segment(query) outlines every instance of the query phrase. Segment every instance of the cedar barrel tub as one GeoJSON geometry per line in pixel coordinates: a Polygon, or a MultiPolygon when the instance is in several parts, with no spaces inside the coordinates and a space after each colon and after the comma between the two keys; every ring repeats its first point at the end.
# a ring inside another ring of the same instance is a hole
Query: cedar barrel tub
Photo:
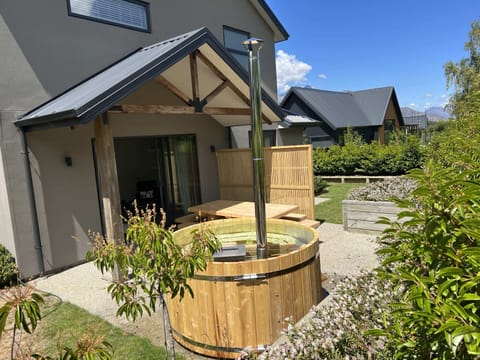
{"type": "Polygon", "coordinates": [[[247,255],[244,260],[228,262],[216,261],[210,262],[204,272],[197,273],[189,283],[194,293],[194,300],[187,294],[182,301],[168,299],[168,306],[175,339],[186,348],[204,355],[222,358],[237,358],[244,349],[260,351],[275,341],[287,325],[286,317],[296,322],[306,315],[312,306],[320,302],[322,294],[319,253],[318,234],[311,228],[289,220],[267,219],[268,259],[256,259],[255,219],[226,219],[212,221],[187,227],[175,232],[175,240],[183,246],[187,246],[193,230],[203,227],[212,231],[224,245],[244,245],[247,255]]]}

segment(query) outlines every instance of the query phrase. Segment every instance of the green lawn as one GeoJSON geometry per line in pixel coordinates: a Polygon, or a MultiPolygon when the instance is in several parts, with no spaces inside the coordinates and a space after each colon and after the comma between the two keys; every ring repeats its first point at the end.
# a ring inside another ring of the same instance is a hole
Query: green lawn
{"type": "MultiPolygon", "coordinates": [[[[40,351],[45,355],[55,356],[59,343],[63,345],[74,347],[74,338],[81,336],[86,330],[89,335],[95,334],[104,336],[104,339],[112,345],[114,353],[114,359],[129,360],[145,359],[150,360],[165,358],[163,347],[154,346],[148,339],[129,334],[101,319],[74,305],[67,303],[61,303],[59,306],[43,318],[34,334],[34,351],[40,351]]],[[[161,329],[152,329],[152,331],[161,331],[161,329]]],[[[176,356],[182,360],[183,357],[176,356]]]]}
{"type": "Polygon", "coordinates": [[[315,219],[324,222],[339,224],[343,224],[342,211],[342,200],[346,199],[347,194],[350,189],[357,187],[364,186],[366,183],[329,183],[327,189],[319,196],[325,198],[330,199],[315,206],[315,219]]]}

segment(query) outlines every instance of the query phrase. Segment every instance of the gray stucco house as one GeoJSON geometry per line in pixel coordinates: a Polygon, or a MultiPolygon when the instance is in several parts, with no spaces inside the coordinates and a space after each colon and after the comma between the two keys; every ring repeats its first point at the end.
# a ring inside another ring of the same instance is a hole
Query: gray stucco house
{"type": "Polygon", "coordinates": [[[155,202],[165,209],[171,219],[184,213],[191,204],[219,198],[215,150],[229,147],[229,128],[250,123],[248,75],[246,69],[247,54],[240,42],[252,36],[266,40],[261,55],[263,97],[262,116],[267,123],[281,122],[283,114],[276,102],[275,43],[288,39],[288,34],[264,0],[180,0],[169,2],[129,0],[53,0],[47,2],[18,0],[0,2],[0,178],[0,225],[3,231],[0,242],[12,252],[25,278],[82,262],[89,245],[88,230],[101,231],[112,237],[124,236],[119,210],[134,198],[140,201],[155,202]]]}
{"type": "Polygon", "coordinates": [[[310,126],[305,128],[305,137],[315,146],[327,147],[342,142],[341,139],[346,129],[350,128],[355,130],[367,141],[377,141],[381,143],[385,143],[385,134],[389,131],[398,130],[405,125],[394,88],[390,86],[380,88],[352,91],[339,92],[307,88],[292,87],[282,100],[280,106],[289,111],[318,121],[317,126],[310,126]]]}

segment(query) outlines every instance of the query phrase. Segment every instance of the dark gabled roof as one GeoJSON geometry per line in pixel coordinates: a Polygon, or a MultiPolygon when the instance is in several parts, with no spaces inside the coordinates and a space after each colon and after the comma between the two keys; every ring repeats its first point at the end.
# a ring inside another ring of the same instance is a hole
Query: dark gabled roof
{"type": "MultiPolygon", "coordinates": [[[[158,75],[201,46],[207,44],[232,70],[244,83],[248,84],[248,73],[228,54],[224,48],[205,27],[197,30],[172,38],[147,47],[141,48],[42,105],[32,110],[16,121],[15,125],[22,128],[26,131],[52,127],[68,126],[78,124],[87,123],[113,106],[119,101],[137,89],[146,82],[158,75]]],[[[262,100],[279,119],[283,119],[283,112],[273,99],[263,92],[262,100]]]]}
{"type": "Polygon", "coordinates": [[[351,91],[339,92],[307,88],[292,87],[282,101],[282,108],[291,96],[296,96],[302,100],[319,118],[324,121],[333,129],[378,126],[382,125],[391,98],[393,97],[394,103],[400,112],[394,89],[393,87],[387,87],[357,91],[351,91]]]}
{"type": "Polygon", "coordinates": [[[426,114],[421,114],[419,115],[407,116],[403,116],[405,126],[417,126],[421,129],[426,129],[428,120],[426,114]]]}
{"type": "Polygon", "coordinates": [[[383,87],[381,88],[370,89],[351,92],[354,97],[356,102],[362,110],[369,121],[371,125],[378,126],[382,126],[388,106],[391,98],[394,92],[394,87],[383,87]]]}

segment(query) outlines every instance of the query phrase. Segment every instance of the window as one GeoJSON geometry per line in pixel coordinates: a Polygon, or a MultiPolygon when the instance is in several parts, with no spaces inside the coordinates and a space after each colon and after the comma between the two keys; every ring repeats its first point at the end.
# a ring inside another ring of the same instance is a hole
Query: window
{"type": "MultiPolygon", "coordinates": [[[[263,143],[264,147],[271,147],[276,145],[276,131],[274,130],[263,130],[263,143]]],[[[249,139],[249,147],[253,146],[252,145],[252,132],[250,129],[248,133],[249,139]]]]}
{"type": "Polygon", "coordinates": [[[224,26],[224,45],[227,50],[248,72],[248,52],[242,43],[246,40],[250,38],[250,33],[224,26]]]}
{"type": "Polygon", "coordinates": [[[143,1],[135,0],[67,0],[69,15],[94,20],[105,23],[146,32],[150,32],[149,5],[143,1]]]}

